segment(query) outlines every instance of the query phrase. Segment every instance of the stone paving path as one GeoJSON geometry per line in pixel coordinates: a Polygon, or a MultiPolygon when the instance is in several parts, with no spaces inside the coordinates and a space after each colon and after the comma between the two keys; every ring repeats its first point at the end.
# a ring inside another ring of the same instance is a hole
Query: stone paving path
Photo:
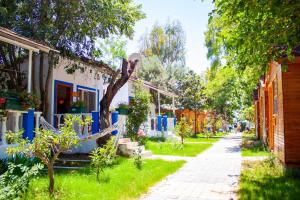
{"type": "Polygon", "coordinates": [[[241,153],[241,133],[236,134],[231,134],[217,142],[209,149],[204,152],[193,159],[189,160],[181,169],[156,185],[150,189],[149,193],[145,195],[140,199],[144,200],[218,200],[225,199],[223,200],[236,199],[236,193],[238,185],[238,181],[241,169],[241,164],[242,160],[241,153]]]}

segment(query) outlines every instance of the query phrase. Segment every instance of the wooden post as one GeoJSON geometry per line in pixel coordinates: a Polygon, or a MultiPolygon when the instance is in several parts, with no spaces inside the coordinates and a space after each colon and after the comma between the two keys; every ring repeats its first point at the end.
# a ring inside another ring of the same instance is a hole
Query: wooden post
{"type": "Polygon", "coordinates": [[[167,131],[168,127],[167,129],[168,118],[167,115],[164,115],[163,117],[163,121],[164,131],[167,131]]]}
{"type": "Polygon", "coordinates": [[[159,115],[157,117],[157,131],[162,131],[162,117],[163,116],[159,115]]]}
{"type": "MultiPolygon", "coordinates": [[[[118,111],[114,111],[114,113],[113,111],[111,115],[112,123],[113,124],[114,124],[118,122],[118,113],[119,115],[118,111]]],[[[118,134],[118,130],[116,130],[112,132],[112,135],[117,135],[118,134]]]]}
{"type": "Polygon", "coordinates": [[[92,134],[95,134],[99,132],[99,126],[100,128],[99,123],[99,112],[95,111],[93,111],[92,114],[92,121],[93,119],[92,126],[92,134]]]}
{"type": "Polygon", "coordinates": [[[23,115],[23,130],[24,128],[23,138],[27,138],[31,141],[32,141],[34,137],[34,132],[33,134],[34,128],[34,111],[33,109],[29,109],[28,112],[23,115]]]}

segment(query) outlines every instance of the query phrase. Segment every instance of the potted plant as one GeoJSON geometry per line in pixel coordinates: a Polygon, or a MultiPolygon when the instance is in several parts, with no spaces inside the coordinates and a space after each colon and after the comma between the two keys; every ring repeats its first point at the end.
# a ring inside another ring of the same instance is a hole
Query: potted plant
{"type": "Polygon", "coordinates": [[[129,106],[125,103],[121,103],[117,106],[119,107],[116,109],[119,113],[121,115],[128,115],[129,111],[129,106]]]}
{"type": "Polygon", "coordinates": [[[81,100],[71,103],[70,110],[69,112],[72,113],[85,113],[86,111],[86,107],[84,101],[80,101],[81,100]]]}
{"type": "Polygon", "coordinates": [[[5,106],[1,108],[3,109],[12,110],[22,110],[22,106],[20,100],[19,101],[19,96],[17,92],[2,90],[0,92],[0,99],[3,99],[1,100],[5,102],[3,103],[2,101],[2,105],[0,106],[5,106]]]}
{"type": "Polygon", "coordinates": [[[38,109],[40,106],[41,102],[39,98],[36,94],[32,93],[28,93],[25,91],[20,94],[19,99],[21,103],[22,107],[24,110],[28,110],[29,108],[38,109]]]}

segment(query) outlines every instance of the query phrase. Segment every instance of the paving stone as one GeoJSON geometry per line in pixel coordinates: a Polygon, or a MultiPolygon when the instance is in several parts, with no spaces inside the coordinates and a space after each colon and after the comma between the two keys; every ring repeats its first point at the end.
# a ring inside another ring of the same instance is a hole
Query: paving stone
{"type": "MultiPolygon", "coordinates": [[[[222,200],[237,199],[236,193],[238,185],[238,180],[240,175],[242,158],[241,155],[241,133],[236,134],[231,134],[216,142],[212,147],[196,157],[192,159],[188,159],[186,164],[179,170],[151,188],[148,193],[141,198],[141,200],[217,200],[222,200]]],[[[174,161],[180,158],[173,158],[174,161]]],[[[168,157],[171,161],[173,159],[168,157]]]]}

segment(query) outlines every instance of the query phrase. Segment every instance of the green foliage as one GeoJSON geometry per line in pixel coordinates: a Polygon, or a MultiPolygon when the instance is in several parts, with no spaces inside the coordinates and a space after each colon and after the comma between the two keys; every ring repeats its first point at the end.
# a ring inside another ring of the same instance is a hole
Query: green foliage
{"type": "Polygon", "coordinates": [[[127,135],[132,139],[136,141],[138,139],[138,135],[137,134],[142,123],[146,121],[150,110],[151,96],[149,92],[142,88],[142,86],[139,82],[139,84],[135,85],[135,95],[131,102],[130,106],[129,107],[130,112],[126,123],[127,135]]]}
{"type": "Polygon", "coordinates": [[[0,18],[6,20],[1,20],[0,26],[11,29],[16,30],[18,33],[34,39],[46,42],[46,43],[59,49],[63,52],[71,52],[76,55],[87,55],[91,56],[95,48],[95,42],[97,38],[105,38],[112,34],[123,35],[130,37],[133,35],[135,22],[145,17],[141,10],[141,5],[137,5],[131,0],[119,0],[113,1],[109,0],[81,1],[58,1],[52,0],[45,2],[41,0],[27,1],[23,0],[19,1],[14,0],[12,1],[0,1],[0,18]]]}
{"type": "Polygon", "coordinates": [[[252,91],[255,87],[259,76],[263,74],[266,70],[270,61],[274,60],[276,61],[283,56],[287,55],[289,59],[292,57],[292,49],[299,44],[300,28],[300,13],[299,11],[300,5],[298,1],[281,0],[257,1],[249,1],[239,0],[235,1],[221,0],[214,0],[214,9],[210,14],[208,29],[206,33],[206,45],[208,48],[208,57],[212,62],[212,69],[217,68],[223,64],[238,70],[238,74],[242,77],[243,90],[242,95],[243,103],[249,106],[251,103],[251,97],[252,91]]]}
{"type": "MultiPolygon", "coordinates": [[[[234,116],[234,111],[238,109],[240,105],[239,90],[239,86],[237,82],[238,77],[235,71],[232,67],[225,67],[218,69],[214,72],[214,76],[209,79],[205,88],[204,92],[207,98],[207,108],[214,113],[213,115],[216,115],[227,121],[231,121],[234,116]]],[[[215,120],[217,119],[216,116],[212,118],[215,120]]]]}
{"type": "Polygon", "coordinates": [[[185,119],[184,117],[179,120],[181,121],[178,121],[176,125],[175,130],[176,135],[177,135],[181,138],[181,142],[182,144],[184,143],[184,139],[187,137],[189,137],[192,133],[192,126],[187,122],[186,117],[185,119]]]}
{"type": "Polygon", "coordinates": [[[40,160],[37,158],[36,157],[30,158],[27,157],[22,154],[16,154],[7,158],[0,159],[0,175],[7,171],[8,169],[8,164],[10,163],[14,163],[12,164],[19,165],[19,164],[29,167],[35,166],[33,165],[40,163],[40,160]]]}
{"type": "Polygon", "coordinates": [[[100,49],[94,52],[93,54],[94,56],[99,58],[101,57],[103,61],[109,65],[114,69],[116,69],[120,67],[121,63],[123,58],[127,58],[126,49],[126,44],[127,44],[125,40],[120,39],[116,37],[110,37],[99,41],[99,43],[100,49]]]}
{"type": "Polygon", "coordinates": [[[99,175],[104,172],[104,168],[105,168],[112,165],[116,162],[116,149],[114,146],[114,138],[112,138],[102,147],[100,147],[96,149],[92,152],[90,157],[91,159],[91,165],[95,168],[96,172],[96,177],[98,181],[99,182],[100,182],[99,175]]]}
{"type": "Polygon", "coordinates": [[[204,82],[200,76],[196,74],[192,71],[189,71],[184,77],[179,80],[178,79],[178,83],[177,94],[179,95],[178,99],[179,103],[179,106],[182,108],[198,111],[202,110],[204,108],[206,99],[203,90],[204,92],[204,82]]]}
{"type": "Polygon", "coordinates": [[[141,148],[137,148],[139,149],[134,152],[133,162],[134,160],[134,165],[135,165],[137,169],[141,170],[143,165],[142,153],[142,149],[141,148]]]}
{"type": "Polygon", "coordinates": [[[150,57],[156,55],[164,66],[185,66],[185,34],[181,24],[179,21],[170,22],[168,21],[164,26],[155,24],[149,34],[147,32],[141,39],[140,52],[147,57],[150,57]]]}
{"type": "Polygon", "coordinates": [[[8,165],[8,169],[5,173],[0,176],[0,198],[1,200],[12,199],[20,199],[25,196],[24,195],[28,188],[30,179],[34,176],[36,176],[43,167],[44,166],[40,164],[36,164],[30,167],[21,164],[17,164],[9,163],[8,165]]]}
{"type": "Polygon", "coordinates": [[[254,105],[247,107],[243,109],[240,116],[241,120],[244,120],[254,123],[254,112],[255,114],[254,109],[254,105]]]}
{"type": "Polygon", "coordinates": [[[21,135],[12,133],[12,132],[7,133],[7,137],[12,139],[17,145],[13,147],[9,147],[7,150],[8,154],[22,153],[27,156],[30,157],[34,156],[39,158],[48,168],[48,174],[50,183],[49,186],[49,191],[52,196],[54,189],[54,173],[53,166],[55,161],[58,157],[60,153],[65,151],[78,144],[79,140],[76,133],[73,129],[73,125],[75,122],[80,124],[83,126],[91,123],[91,118],[87,118],[84,122],[80,120],[79,116],[69,115],[65,119],[65,124],[59,128],[59,134],[52,131],[53,130],[37,129],[35,132],[35,137],[31,143],[28,139],[23,139],[21,135]]]}
{"type": "Polygon", "coordinates": [[[159,59],[159,57],[155,55],[147,57],[143,57],[141,65],[141,67],[137,69],[137,75],[144,80],[152,83],[153,85],[161,87],[166,87],[167,81],[167,72],[165,68],[159,59]]]}

